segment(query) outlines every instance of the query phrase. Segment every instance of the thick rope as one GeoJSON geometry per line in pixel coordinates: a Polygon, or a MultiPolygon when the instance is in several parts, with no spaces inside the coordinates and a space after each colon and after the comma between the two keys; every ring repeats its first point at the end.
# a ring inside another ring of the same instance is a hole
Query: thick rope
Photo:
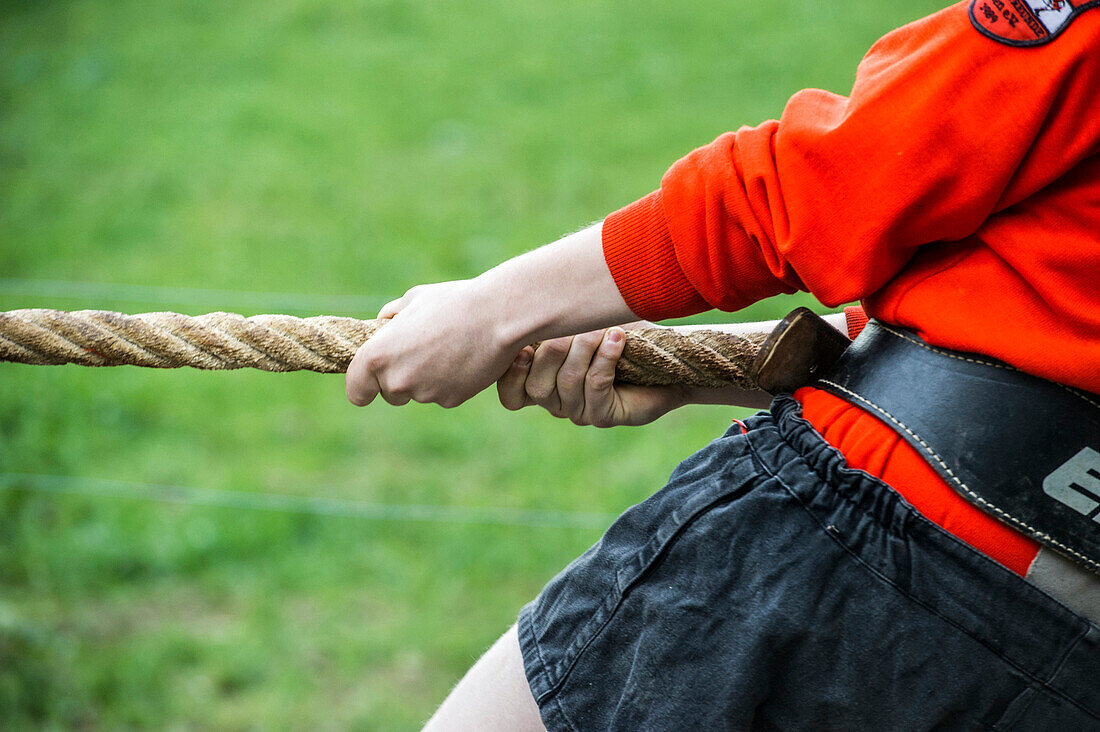
{"type": "MultiPolygon", "coordinates": [[[[43,309],[25,309],[0,313],[0,361],[45,365],[74,364],[89,366],[133,365],[157,368],[191,367],[216,370],[254,368],[269,371],[307,370],[325,373],[345,373],[356,351],[385,321],[326,316],[303,318],[272,314],[247,317],[222,311],[194,317],[165,311],[130,315],[107,311],[84,310],[71,312],[43,309]]],[[[628,330],[623,355],[617,366],[616,381],[632,384],[754,388],[747,371],[767,334],[754,334],[743,337],[707,330],[682,333],[666,329],[628,330]]]]}

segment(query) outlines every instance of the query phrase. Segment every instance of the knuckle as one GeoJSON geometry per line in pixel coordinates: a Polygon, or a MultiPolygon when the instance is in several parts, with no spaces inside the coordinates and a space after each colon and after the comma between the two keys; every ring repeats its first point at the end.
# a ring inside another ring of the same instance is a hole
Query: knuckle
{"type": "Polygon", "coordinates": [[[544,355],[563,358],[568,354],[570,346],[569,339],[554,339],[543,343],[539,347],[539,351],[542,351],[544,355]]]}
{"type": "Polygon", "coordinates": [[[583,396],[576,390],[570,390],[560,391],[558,395],[563,410],[567,412],[579,412],[583,407],[583,396]]]}
{"type": "Polygon", "coordinates": [[[594,348],[600,344],[603,339],[603,331],[592,331],[577,336],[575,337],[581,344],[590,348],[594,348]]]}
{"type": "Polygon", "coordinates": [[[610,388],[614,382],[614,375],[602,371],[592,370],[586,374],[585,379],[586,384],[595,390],[601,391],[610,388]]]}
{"type": "Polygon", "coordinates": [[[407,396],[411,395],[414,386],[410,379],[402,375],[398,375],[387,379],[385,388],[388,393],[407,396]]]}
{"type": "Polygon", "coordinates": [[[541,403],[549,399],[552,395],[554,391],[554,387],[545,384],[537,383],[532,384],[528,384],[525,388],[527,395],[537,402],[541,403]]]}
{"type": "Polygon", "coordinates": [[[582,383],[586,377],[584,373],[572,368],[563,368],[558,372],[557,380],[559,387],[575,387],[582,383]]]}
{"type": "Polygon", "coordinates": [[[376,349],[368,349],[360,352],[360,356],[361,370],[370,373],[375,373],[384,369],[386,365],[386,358],[376,349]]]}

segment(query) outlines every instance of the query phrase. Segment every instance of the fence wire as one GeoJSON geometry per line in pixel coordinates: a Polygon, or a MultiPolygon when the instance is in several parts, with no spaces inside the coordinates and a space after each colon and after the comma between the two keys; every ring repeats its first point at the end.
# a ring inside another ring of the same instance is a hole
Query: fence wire
{"type": "Polygon", "coordinates": [[[336,498],[240,491],[175,485],[155,484],[87,477],[23,473],[0,473],[0,490],[26,490],[35,492],[150,501],[219,508],[269,511],[372,520],[453,523],[592,530],[605,528],[617,518],[615,514],[496,507],[384,504],[336,498]]]}

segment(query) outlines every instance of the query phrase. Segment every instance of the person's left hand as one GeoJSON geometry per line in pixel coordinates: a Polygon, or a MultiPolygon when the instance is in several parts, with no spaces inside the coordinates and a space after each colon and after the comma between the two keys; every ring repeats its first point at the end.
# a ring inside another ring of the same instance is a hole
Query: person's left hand
{"type": "Polygon", "coordinates": [[[521,344],[511,343],[503,336],[506,314],[497,312],[497,301],[480,280],[458,280],[414,287],[402,297],[385,305],[377,317],[389,320],[358,351],[349,367],[345,382],[347,399],[360,407],[369,404],[379,395],[390,404],[401,405],[411,401],[436,403],[447,408],[457,406],[492,384],[506,371],[521,344]]]}
{"type": "Polygon", "coordinates": [[[648,424],[669,411],[687,404],[692,390],[678,386],[653,387],[614,383],[616,366],[625,346],[625,329],[658,327],[645,320],[618,327],[598,330],[567,337],[542,341],[536,349],[528,346],[523,349],[496,384],[501,405],[512,411],[537,404],[556,417],[569,419],[577,425],[591,425],[604,428],[622,425],[634,426],[648,424]]]}

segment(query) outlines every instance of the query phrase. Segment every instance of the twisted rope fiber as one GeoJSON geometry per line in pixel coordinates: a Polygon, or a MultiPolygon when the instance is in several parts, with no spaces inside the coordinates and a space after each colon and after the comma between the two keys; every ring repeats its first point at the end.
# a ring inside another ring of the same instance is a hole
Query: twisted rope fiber
{"type": "MultiPolygon", "coordinates": [[[[191,367],[212,370],[251,368],[276,372],[304,370],[326,373],[344,373],[359,347],[386,322],[334,316],[296,317],[271,313],[249,317],[221,311],[193,317],[171,312],[159,312],[131,315],[99,310],[63,311],[44,309],[25,309],[0,312],[0,361],[44,365],[75,364],[87,366],[133,365],[156,368],[191,367]]],[[[666,329],[627,330],[624,352],[617,366],[616,381],[639,385],[725,386],[754,387],[747,371],[767,334],[754,334],[743,337],[707,330],[682,333],[666,329]]]]}

